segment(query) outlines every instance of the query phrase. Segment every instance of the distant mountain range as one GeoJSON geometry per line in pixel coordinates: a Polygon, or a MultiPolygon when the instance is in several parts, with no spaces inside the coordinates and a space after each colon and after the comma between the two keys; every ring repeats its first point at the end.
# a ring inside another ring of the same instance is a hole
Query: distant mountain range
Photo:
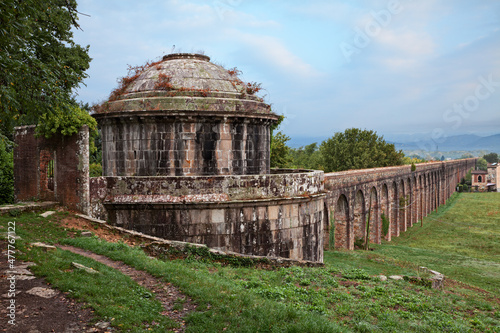
{"type": "MultiPolygon", "coordinates": [[[[413,151],[438,151],[442,152],[457,151],[488,151],[495,152],[500,154],[500,134],[483,137],[471,134],[465,134],[446,137],[435,140],[427,139],[410,139],[412,136],[407,136],[398,140],[399,142],[387,140],[386,141],[394,144],[397,150],[402,150],[406,152],[413,151]]],[[[308,145],[315,142],[319,145],[329,137],[302,137],[292,137],[288,144],[290,147],[295,148],[308,145]]]]}
{"type": "Polygon", "coordinates": [[[500,134],[483,137],[475,135],[468,134],[466,135],[461,135],[451,136],[434,140],[419,140],[411,142],[392,142],[395,146],[397,150],[410,151],[416,150],[433,151],[466,151],[485,150],[500,153],[500,134]]]}

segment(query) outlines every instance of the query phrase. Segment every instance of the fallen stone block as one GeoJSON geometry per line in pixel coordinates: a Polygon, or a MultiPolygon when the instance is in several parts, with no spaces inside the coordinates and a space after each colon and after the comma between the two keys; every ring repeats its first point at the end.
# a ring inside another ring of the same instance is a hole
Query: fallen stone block
{"type": "Polygon", "coordinates": [[[51,298],[55,296],[58,292],[52,289],[48,288],[39,287],[35,287],[27,291],[26,292],[26,293],[37,296],[45,298],[51,298]]]}
{"type": "Polygon", "coordinates": [[[80,269],[86,271],[88,273],[93,274],[97,274],[100,273],[92,268],[88,267],[87,267],[81,264],[74,262],[72,262],[72,266],[78,269],[80,269]]]}
{"type": "Polygon", "coordinates": [[[56,213],[55,211],[47,211],[39,215],[45,218],[47,218],[47,217],[52,215],[56,213]]]}
{"type": "Polygon", "coordinates": [[[30,244],[31,246],[41,248],[47,250],[55,250],[56,248],[56,247],[51,245],[39,242],[35,242],[30,244]]]}
{"type": "Polygon", "coordinates": [[[403,276],[399,275],[391,275],[393,276],[389,276],[389,279],[396,280],[403,280],[403,276]]]}

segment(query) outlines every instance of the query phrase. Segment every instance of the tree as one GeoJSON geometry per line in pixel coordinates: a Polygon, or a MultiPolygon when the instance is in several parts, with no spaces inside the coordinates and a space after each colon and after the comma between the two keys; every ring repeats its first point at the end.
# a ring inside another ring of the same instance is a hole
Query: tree
{"type": "Polygon", "coordinates": [[[73,90],[88,76],[85,72],[89,67],[90,58],[88,54],[88,47],[83,47],[74,43],[73,38],[72,28],[80,28],[77,22],[78,16],[76,0],[1,0],[0,5],[0,131],[10,137],[14,126],[24,124],[35,124],[39,122],[41,116],[45,114],[45,119],[52,116],[55,110],[68,111],[71,105],[76,104],[72,98],[73,90]]]}
{"type": "Polygon", "coordinates": [[[476,166],[478,170],[488,171],[487,170],[487,161],[483,158],[479,158],[476,162],[476,166]]]}
{"type": "Polygon", "coordinates": [[[498,163],[499,161],[499,157],[497,153],[490,153],[483,156],[483,157],[487,162],[492,163],[498,163]]]}
{"type": "Polygon", "coordinates": [[[278,128],[284,119],[284,115],[280,115],[278,120],[275,124],[271,126],[271,131],[270,154],[270,166],[274,168],[286,168],[290,166],[291,158],[290,152],[290,148],[285,144],[291,139],[280,131],[274,133],[278,128]]]}
{"type": "Polygon", "coordinates": [[[291,139],[280,131],[272,135],[271,146],[270,144],[271,152],[271,167],[276,168],[286,168],[290,166],[291,159],[290,152],[290,148],[285,144],[291,139]]]}
{"type": "Polygon", "coordinates": [[[321,163],[321,156],[318,145],[317,143],[313,143],[296,149],[291,149],[292,163],[293,167],[298,168],[310,169],[319,170],[323,170],[321,163]]]}
{"type": "Polygon", "coordinates": [[[394,145],[386,142],[383,137],[379,136],[373,130],[363,130],[355,128],[351,128],[343,132],[338,132],[331,138],[324,141],[320,147],[322,162],[326,172],[347,170],[390,166],[403,164],[404,155],[402,151],[396,151],[394,145]]]}

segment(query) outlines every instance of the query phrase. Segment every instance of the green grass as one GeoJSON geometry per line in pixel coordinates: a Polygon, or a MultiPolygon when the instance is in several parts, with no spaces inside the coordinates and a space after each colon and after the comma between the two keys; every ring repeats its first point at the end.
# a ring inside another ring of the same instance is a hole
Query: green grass
{"type": "Polygon", "coordinates": [[[424,219],[423,228],[419,224],[415,225],[404,234],[390,242],[376,248],[376,252],[382,255],[404,261],[411,261],[438,271],[449,277],[474,286],[499,294],[500,288],[500,193],[464,193],[454,195],[449,201],[448,205],[443,207],[437,212],[424,219]]]}
{"type": "MultiPolygon", "coordinates": [[[[91,250],[150,273],[159,279],[176,285],[198,305],[197,310],[186,318],[188,332],[500,332],[500,314],[498,300],[498,216],[500,195],[489,193],[485,194],[463,194],[450,200],[448,205],[424,220],[424,228],[416,225],[401,237],[390,243],[372,246],[374,251],[345,251],[325,252],[325,268],[310,268],[294,267],[269,270],[227,265],[194,255],[185,260],[161,260],[149,258],[141,248],[109,243],[95,238],[67,238],[70,231],[57,226],[51,221],[63,217],[59,214],[47,221],[29,213],[16,218],[0,218],[1,225],[6,227],[6,221],[15,220],[23,240],[17,242],[41,240],[68,244],[91,250]],[[435,290],[403,281],[380,282],[375,276],[380,274],[391,275],[395,274],[418,275],[418,266],[426,266],[444,273],[449,277],[486,290],[487,292],[454,284],[444,290],[435,290]]],[[[134,329],[140,331],[145,323],[161,322],[155,301],[132,281],[113,270],[85,258],[64,251],[44,252],[26,249],[25,258],[41,263],[35,273],[45,276],[58,288],[71,291],[70,295],[89,303],[99,317],[114,318],[113,325],[125,331],[134,329]],[[96,277],[73,271],[68,266],[69,261],[76,261],[99,270],[103,273],[96,277]],[[137,308],[145,307],[150,317],[136,315],[137,308]],[[109,288],[111,294],[99,295],[109,288]],[[127,291],[117,289],[122,284],[127,291]],[[124,298],[132,300],[128,304],[124,298]]],[[[171,323],[165,320],[161,325],[166,329],[171,323]]]]}

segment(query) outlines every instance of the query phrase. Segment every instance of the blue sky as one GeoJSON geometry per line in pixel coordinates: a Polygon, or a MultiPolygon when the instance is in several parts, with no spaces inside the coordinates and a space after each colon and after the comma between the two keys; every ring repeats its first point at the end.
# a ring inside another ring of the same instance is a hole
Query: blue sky
{"type": "Polygon", "coordinates": [[[302,137],[325,138],[351,127],[371,129],[389,139],[399,140],[409,135],[426,139],[437,139],[457,134],[486,135],[500,133],[500,0],[374,0],[356,1],[212,0],[206,1],[182,0],[78,0],[78,11],[91,16],[80,15],[79,23],[84,31],[75,31],[75,41],[82,45],[90,45],[91,66],[88,72],[90,76],[78,92],[80,100],[91,103],[103,102],[117,85],[117,79],[127,74],[127,65],[140,65],[172,52],[194,52],[201,50],[215,62],[228,68],[237,67],[243,72],[242,79],[262,83],[266,100],[276,113],[287,116],[280,129],[293,139],[302,137]]]}

